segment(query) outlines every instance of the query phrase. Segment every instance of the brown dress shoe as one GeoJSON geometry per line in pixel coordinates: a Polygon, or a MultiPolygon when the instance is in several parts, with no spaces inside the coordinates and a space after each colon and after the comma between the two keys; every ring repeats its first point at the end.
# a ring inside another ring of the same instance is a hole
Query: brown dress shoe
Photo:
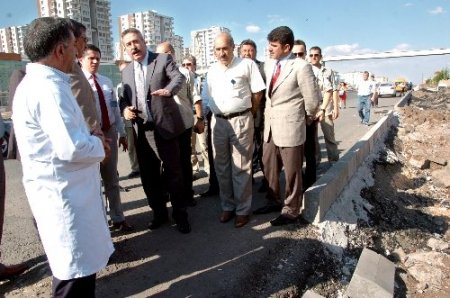
{"type": "Polygon", "coordinates": [[[7,266],[0,263],[0,280],[3,280],[12,278],[22,273],[29,268],[27,264],[23,263],[15,265],[11,265],[7,266]]]}
{"type": "Polygon", "coordinates": [[[237,215],[235,221],[235,227],[238,228],[242,227],[248,223],[249,221],[250,216],[248,215],[237,215]]]}
{"type": "Polygon", "coordinates": [[[235,215],[234,211],[223,211],[220,216],[220,222],[225,223],[230,221],[235,215]]]}

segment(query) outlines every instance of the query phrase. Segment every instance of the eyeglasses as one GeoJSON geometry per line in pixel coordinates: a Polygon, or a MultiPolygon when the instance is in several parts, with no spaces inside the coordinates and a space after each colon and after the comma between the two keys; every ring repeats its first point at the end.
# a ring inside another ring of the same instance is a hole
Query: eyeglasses
{"type": "Polygon", "coordinates": [[[192,63],[182,63],[183,68],[184,67],[188,66],[192,66],[192,63]]]}
{"type": "Polygon", "coordinates": [[[308,56],[312,58],[313,57],[320,57],[320,54],[311,54],[308,56]]]}
{"type": "Polygon", "coordinates": [[[305,53],[303,52],[293,52],[291,53],[297,57],[303,57],[305,53]]]}

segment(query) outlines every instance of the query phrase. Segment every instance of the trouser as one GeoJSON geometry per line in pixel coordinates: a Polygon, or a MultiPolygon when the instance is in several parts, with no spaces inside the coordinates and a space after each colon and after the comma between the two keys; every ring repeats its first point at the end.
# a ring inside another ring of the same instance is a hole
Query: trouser
{"type": "MultiPolygon", "coordinates": [[[[3,156],[4,155],[0,154],[0,245],[1,243],[3,231],[4,218],[5,204],[5,172],[3,156]]],[[[0,254],[1,256],[1,251],[0,254]]]]}
{"type": "Polygon", "coordinates": [[[358,96],[358,113],[362,123],[367,124],[369,123],[370,115],[371,104],[370,95],[366,95],[368,96],[358,96]]]}
{"type": "Polygon", "coordinates": [[[303,179],[303,192],[312,185],[314,184],[317,179],[317,168],[315,152],[316,152],[316,141],[317,127],[318,121],[313,121],[310,125],[306,125],[306,140],[304,144],[305,168],[303,179]]]}
{"type": "Polygon", "coordinates": [[[184,197],[188,200],[192,200],[194,195],[193,188],[193,176],[191,160],[191,144],[192,128],[188,128],[179,136],[180,150],[180,157],[183,180],[184,192],[183,190],[184,197]]]}
{"type": "MultiPolygon", "coordinates": [[[[320,122],[320,124],[324,138],[327,153],[328,161],[337,161],[339,158],[339,153],[336,140],[335,138],[334,127],[334,123],[331,115],[326,115],[320,122]]],[[[316,146],[319,146],[318,141],[318,136],[317,138],[317,142],[316,146]]]]}
{"type": "Polygon", "coordinates": [[[117,132],[116,125],[112,125],[108,131],[104,132],[105,137],[111,139],[110,147],[111,149],[111,154],[109,158],[105,161],[101,163],[100,170],[101,176],[102,178],[109,209],[109,214],[111,219],[113,223],[118,223],[124,221],[125,219],[121,201],[120,193],[119,178],[117,173],[118,153],[117,132]]]}
{"type": "Polygon", "coordinates": [[[187,218],[186,205],[187,201],[183,194],[184,190],[180,155],[179,136],[168,140],[162,138],[157,131],[145,131],[143,125],[137,124],[138,131],[135,135],[135,142],[137,155],[139,163],[141,181],[150,206],[154,213],[155,218],[167,217],[166,197],[164,193],[169,192],[173,211],[172,215],[175,220],[187,218]],[[164,168],[165,181],[162,176],[162,165],[164,168]]]}
{"type": "Polygon", "coordinates": [[[134,173],[139,171],[139,165],[136,153],[136,149],[135,147],[134,140],[133,127],[125,127],[126,133],[127,133],[128,151],[128,156],[130,163],[131,169],[134,173]]]}
{"type": "Polygon", "coordinates": [[[282,205],[282,201],[280,195],[280,174],[282,169],[284,168],[285,178],[285,196],[284,205],[281,213],[291,218],[295,218],[299,215],[302,204],[302,168],[301,170],[303,159],[303,145],[291,147],[279,147],[274,144],[272,136],[270,134],[268,143],[264,143],[263,156],[263,160],[265,172],[265,176],[268,182],[269,189],[267,197],[268,201],[268,205],[282,205]]]}
{"type": "Polygon", "coordinates": [[[200,153],[202,157],[204,170],[209,173],[208,149],[207,140],[207,134],[208,124],[205,123],[205,130],[203,133],[199,134],[193,131],[192,133],[191,142],[191,161],[194,172],[198,172],[200,169],[199,161],[197,155],[196,147],[197,143],[199,144],[201,152],[200,153]]]}
{"type": "Polygon", "coordinates": [[[253,118],[250,112],[243,115],[234,117],[230,119],[225,119],[214,116],[211,121],[214,162],[216,172],[219,185],[221,203],[223,211],[231,211],[235,210],[237,215],[247,215],[251,213],[252,193],[252,171],[251,167],[253,148],[253,141],[254,129],[253,118]]]}
{"type": "Polygon", "coordinates": [[[79,297],[88,298],[95,297],[96,273],[88,276],[66,280],[60,280],[53,276],[52,289],[52,296],[56,298],[56,297],[67,298],[74,298],[79,297]]]}
{"type": "Polygon", "coordinates": [[[208,162],[209,166],[209,187],[210,191],[219,190],[219,186],[215,169],[213,156],[212,135],[211,123],[212,117],[212,112],[207,113],[207,134],[206,138],[207,142],[208,162]]]}

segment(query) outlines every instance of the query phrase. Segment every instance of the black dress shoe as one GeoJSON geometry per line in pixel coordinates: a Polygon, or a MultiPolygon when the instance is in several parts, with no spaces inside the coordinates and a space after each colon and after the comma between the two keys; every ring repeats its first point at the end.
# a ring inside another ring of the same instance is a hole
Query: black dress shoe
{"type": "Polygon", "coordinates": [[[168,216],[164,216],[166,217],[155,217],[155,218],[148,226],[149,229],[152,230],[156,229],[163,225],[164,224],[168,221],[168,216]]]}
{"type": "Polygon", "coordinates": [[[293,219],[288,217],[284,215],[281,215],[276,218],[270,221],[271,225],[274,226],[279,226],[296,223],[297,222],[297,218],[293,219]]]}
{"type": "Polygon", "coordinates": [[[125,220],[120,222],[114,223],[113,222],[112,229],[113,230],[117,230],[123,232],[127,232],[134,231],[134,227],[133,226],[129,224],[128,224],[125,220]]]}
{"type": "Polygon", "coordinates": [[[202,197],[204,197],[215,196],[219,194],[219,190],[217,189],[211,188],[209,189],[205,192],[199,195],[202,197]]]}
{"type": "Polygon", "coordinates": [[[282,206],[280,205],[267,205],[262,207],[261,207],[257,209],[252,213],[255,214],[266,214],[274,212],[279,212],[282,210],[282,206]]]}
{"type": "Polygon", "coordinates": [[[191,227],[187,219],[182,219],[184,220],[178,220],[176,223],[176,224],[178,231],[184,234],[187,234],[191,232],[191,227]]]}
{"type": "Polygon", "coordinates": [[[127,177],[129,179],[131,179],[136,178],[140,176],[140,172],[138,171],[133,171],[129,173],[127,177]]]}

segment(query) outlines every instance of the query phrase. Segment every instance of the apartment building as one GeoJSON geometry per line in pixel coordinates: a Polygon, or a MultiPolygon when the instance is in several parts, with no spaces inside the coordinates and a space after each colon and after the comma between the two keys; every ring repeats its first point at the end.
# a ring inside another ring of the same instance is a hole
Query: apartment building
{"type": "Polygon", "coordinates": [[[19,54],[23,57],[25,57],[24,46],[23,41],[24,43],[24,37],[27,33],[28,25],[22,26],[16,26],[12,27],[0,28],[0,52],[11,53],[15,53],[19,54]]]}
{"type": "MultiPolygon", "coordinates": [[[[135,28],[142,32],[146,44],[151,51],[155,51],[157,45],[165,41],[169,41],[175,49],[175,60],[180,64],[183,54],[183,37],[174,34],[174,21],[173,17],[163,15],[153,10],[148,11],[137,12],[119,16],[119,36],[125,30],[129,28],[135,28]]],[[[130,60],[124,49],[119,47],[121,50],[118,54],[118,60],[130,60]]]]}
{"type": "Polygon", "coordinates": [[[209,28],[192,31],[191,32],[192,48],[191,53],[196,57],[197,61],[197,67],[199,71],[203,71],[207,69],[210,65],[216,62],[214,54],[214,41],[217,35],[222,32],[226,32],[231,33],[231,31],[225,27],[213,26],[209,28]]]}
{"type": "Polygon", "coordinates": [[[39,17],[53,16],[60,17],[67,17],[78,21],[82,23],[86,26],[87,30],[86,34],[89,40],[89,42],[99,47],[102,53],[102,62],[114,62],[114,50],[112,33],[110,0],[37,0],[38,10],[39,17]]]}

